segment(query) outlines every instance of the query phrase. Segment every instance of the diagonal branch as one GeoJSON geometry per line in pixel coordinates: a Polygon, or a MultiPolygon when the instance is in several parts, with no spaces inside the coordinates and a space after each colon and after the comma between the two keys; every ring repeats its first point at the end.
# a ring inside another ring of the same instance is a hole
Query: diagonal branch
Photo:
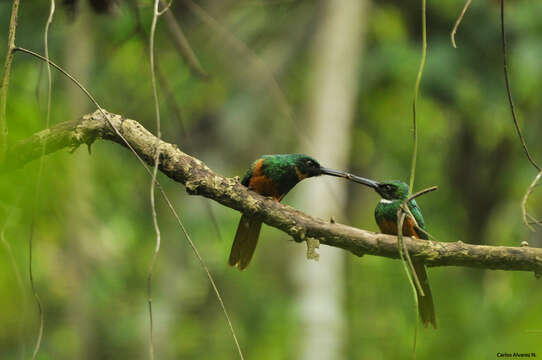
{"type": "MultiPolygon", "coordinates": [[[[154,162],[155,147],[160,146],[160,171],[175,181],[184,184],[189,194],[203,196],[219,202],[223,205],[259,218],[267,224],[283,231],[291,236],[297,241],[303,241],[307,238],[316,238],[323,244],[344,249],[358,256],[366,254],[398,259],[397,237],[372,232],[316,218],[251,192],[235,178],[227,178],[215,173],[201,161],[184,153],[175,145],[159,140],[135,120],[127,119],[120,115],[109,114],[112,123],[120,132],[145,162],[152,166],[154,162]]],[[[532,271],[538,274],[542,273],[542,248],[469,245],[461,242],[449,243],[414,239],[404,237],[404,242],[411,256],[429,266],[462,266],[496,270],[532,271]]],[[[47,142],[46,154],[66,148],[74,149],[83,144],[91,145],[94,141],[100,139],[112,141],[124,146],[125,144],[110,126],[99,110],[76,121],[64,122],[35,134],[9,148],[4,163],[0,164],[0,171],[4,173],[22,167],[27,163],[40,157],[43,141],[47,142]]]]}

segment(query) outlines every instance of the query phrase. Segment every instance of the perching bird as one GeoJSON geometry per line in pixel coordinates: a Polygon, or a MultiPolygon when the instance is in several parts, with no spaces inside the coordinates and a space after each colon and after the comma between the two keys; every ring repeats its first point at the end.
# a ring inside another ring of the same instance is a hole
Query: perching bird
{"type": "MultiPolygon", "coordinates": [[[[322,167],[315,159],[303,154],[282,154],[278,155],[264,155],[253,162],[240,183],[261,195],[270,197],[277,201],[281,200],[297,183],[306,178],[315,176],[326,175],[349,178],[350,174],[344,172],[322,167]]],[[[229,258],[229,265],[236,267],[240,270],[245,269],[250,263],[257,244],[262,223],[260,220],[252,218],[248,215],[243,214],[239,223],[229,258]]]]}
{"type": "MultiPolygon", "coordinates": [[[[408,197],[409,187],[406,183],[396,180],[379,182],[351,175],[351,180],[372,187],[382,198],[375,209],[375,219],[382,233],[393,235],[397,235],[397,213],[402,204],[408,197]]],[[[419,315],[425,328],[431,325],[436,329],[437,327],[433,300],[425,267],[423,263],[412,260],[414,268],[424,294],[424,297],[417,291],[419,315]]],[[[406,216],[403,224],[402,235],[423,239],[428,239],[423,217],[420,209],[413,198],[408,204],[408,206],[417,223],[418,228],[412,218],[406,216]]]]}

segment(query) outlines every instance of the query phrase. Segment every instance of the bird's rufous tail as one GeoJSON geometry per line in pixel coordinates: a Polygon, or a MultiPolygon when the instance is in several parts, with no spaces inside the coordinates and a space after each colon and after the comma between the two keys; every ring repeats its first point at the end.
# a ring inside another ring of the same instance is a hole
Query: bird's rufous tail
{"type": "Polygon", "coordinates": [[[262,223],[261,221],[251,218],[245,215],[243,215],[240,220],[232,246],[228,263],[231,266],[236,267],[240,270],[244,270],[249,265],[255,250],[257,244],[262,223]]]}
{"type": "Polygon", "coordinates": [[[425,267],[423,263],[413,262],[413,266],[415,270],[424,294],[423,296],[417,291],[418,304],[418,308],[420,317],[423,324],[426,329],[430,324],[436,329],[437,327],[433,300],[425,267]]]}

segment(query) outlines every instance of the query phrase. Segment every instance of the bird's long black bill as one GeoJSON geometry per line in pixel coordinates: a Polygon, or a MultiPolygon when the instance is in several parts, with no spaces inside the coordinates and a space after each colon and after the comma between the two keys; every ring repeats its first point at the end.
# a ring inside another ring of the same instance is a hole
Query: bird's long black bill
{"type": "Polygon", "coordinates": [[[355,182],[360,183],[373,188],[377,188],[378,184],[378,182],[368,179],[351,174],[346,172],[327,168],[322,167],[321,170],[322,174],[345,178],[351,180],[355,182]]]}
{"type": "Polygon", "coordinates": [[[339,177],[345,178],[349,178],[350,174],[343,171],[336,170],[322,167],[320,169],[323,175],[324,174],[339,177]]]}
{"type": "Polygon", "coordinates": [[[378,182],[373,180],[368,179],[361,177],[355,175],[349,174],[350,175],[349,179],[357,183],[359,183],[370,187],[374,189],[377,189],[378,187],[378,182]]]}

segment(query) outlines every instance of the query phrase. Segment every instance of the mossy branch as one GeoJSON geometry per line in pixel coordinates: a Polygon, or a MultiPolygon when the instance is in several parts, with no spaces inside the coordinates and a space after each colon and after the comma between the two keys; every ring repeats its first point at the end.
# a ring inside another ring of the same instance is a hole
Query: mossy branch
{"type": "MultiPolygon", "coordinates": [[[[182,152],[177,146],[158,139],[135,120],[127,119],[120,115],[109,114],[111,122],[120,132],[145,162],[153,166],[156,146],[160,147],[160,159],[159,168],[165,175],[178,182],[184,184],[189,194],[203,196],[218,202],[223,205],[259,218],[267,224],[283,231],[299,242],[309,238],[318,239],[320,243],[344,249],[358,256],[369,255],[398,259],[397,238],[393,236],[380,234],[316,218],[250,191],[235,178],[227,178],[215,173],[201,161],[182,152]]],[[[410,255],[417,261],[423,262],[428,266],[461,266],[497,270],[532,271],[538,274],[542,273],[542,248],[469,245],[460,241],[451,243],[415,239],[405,237],[404,241],[410,255]]],[[[27,163],[40,157],[43,141],[47,142],[46,154],[66,148],[74,149],[83,144],[90,146],[96,140],[100,139],[112,141],[125,146],[123,141],[110,126],[99,110],[76,121],[63,122],[49,129],[39,132],[9,148],[0,169],[2,173],[20,168],[27,163]]]]}

